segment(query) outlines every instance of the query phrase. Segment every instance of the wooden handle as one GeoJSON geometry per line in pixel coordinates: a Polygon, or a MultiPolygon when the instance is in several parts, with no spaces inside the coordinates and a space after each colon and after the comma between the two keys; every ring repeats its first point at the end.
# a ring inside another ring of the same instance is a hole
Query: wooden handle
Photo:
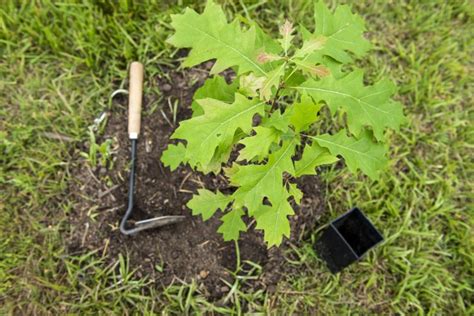
{"type": "Polygon", "coordinates": [[[130,68],[129,93],[129,104],[128,127],[128,131],[130,139],[137,139],[140,131],[141,119],[141,112],[142,102],[143,88],[144,66],[139,62],[132,62],[130,68]]]}

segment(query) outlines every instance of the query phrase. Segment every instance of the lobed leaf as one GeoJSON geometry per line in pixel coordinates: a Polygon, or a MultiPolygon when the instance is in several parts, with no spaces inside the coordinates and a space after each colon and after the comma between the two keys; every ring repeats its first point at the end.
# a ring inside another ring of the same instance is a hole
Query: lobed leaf
{"type": "Polygon", "coordinates": [[[273,112],[268,118],[268,116],[263,118],[262,121],[261,126],[274,128],[284,133],[288,132],[289,128],[289,121],[290,119],[288,114],[287,113],[283,113],[278,109],[273,112]]]}
{"type": "Polygon", "coordinates": [[[297,204],[299,205],[303,196],[303,192],[298,188],[296,184],[292,183],[289,184],[289,189],[288,191],[290,196],[292,196],[297,204]]]}
{"type": "Polygon", "coordinates": [[[260,165],[252,164],[242,166],[234,164],[232,168],[227,170],[226,173],[232,185],[239,187],[233,194],[237,208],[244,206],[247,208],[249,215],[253,215],[267,197],[271,202],[277,202],[281,194],[283,186],[283,173],[287,172],[294,175],[294,169],[293,162],[291,158],[294,153],[296,142],[296,138],[284,143],[279,150],[269,155],[268,162],[260,165]]]}
{"type": "Polygon", "coordinates": [[[244,212],[242,209],[233,209],[221,218],[222,224],[218,229],[219,233],[223,234],[223,238],[225,241],[236,240],[238,239],[241,231],[245,231],[248,229],[242,219],[244,212]]]}
{"type": "Polygon", "coordinates": [[[350,53],[354,54],[359,57],[363,56],[371,47],[371,43],[362,36],[365,30],[364,21],[357,15],[352,13],[349,7],[345,5],[338,6],[333,14],[322,0],[315,3],[314,9],[315,31],[309,36],[303,31],[305,41],[309,42],[324,43],[318,49],[311,51],[306,49],[307,45],[303,44],[302,48],[295,52],[295,56],[304,58],[314,63],[323,63],[323,56],[328,56],[342,63],[347,63],[352,61],[350,53]]]}
{"type": "Polygon", "coordinates": [[[247,75],[241,75],[239,81],[240,81],[239,92],[249,97],[255,97],[259,95],[257,91],[259,91],[262,87],[266,79],[265,77],[257,77],[252,73],[251,73],[247,75]]]}
{"type": "Polygon", "coordinates": [[[186,149],[184,145],[181,143],[176,144],[178,145],[169,144],[167,149],[162,153],[161,160],[165,166],[169,167],[171,171],[173,171],[178,167],[180,163],[186,162],[185,157],[186,149]]]}
{"type": "Polygon", "coordinates": [[[287,64],[282,64],[275,69],[269,72],[262,85],[260,91],[260,98],[264,100],[270,100],[270,99],[272,95],[272,88],[278,88],[279,85],[282,77],[284,75],[285,69],[285,65],[287,64]]]}
{"type": "Polygon", "coordinates": [[[305,175],[316,175],[315,169],[316,167],[327,164],[331,164],[339,160],[338,158],[330,154],[330,153],[327,149],[320,146],[315,142],[311,145],[307,145],[304,147],[303,154],[301,159],[295,162],[295,176],[298,177],[305,175]]]}
{"type": "Polygon", "coordinates": [[[197,100],[208,98],[219,100],[228,103],[232,103],[234,100],[235,92],[237,91],[238,85],[236,81],[232,82],[232,83],[228,85],[224,77],[217,75],[206,80],[203,86],[196,90],[193,97],[193,102],[191,106],[193,113],[193,117],[205,114],[202,108],[199,104],[197,100]]]}
{"type": "Polygon", "coordinates": [[[382,140],[384,131],[388,127],[397,130],[401,124],[405,122],[405,118],[400,103],[391,100],[391,96],[395,93],[396,89],[395,85],[388,80],[384,79],[371,86],[363,86],[363,74],[361,70],[357,70],[340,79],[329,76],[320,80],[309,79],[300,86],[295,88],[310,95],[316,100],[324,100],[328,105],[333,114],[340,109],[347,113],[347,122],[350,132],[356,136],[362,132],[365,126],[371,126],[375,136],[378,140],[382,140]]]}
{"type": "Polygon", "coordinates": [[[218,191],[215,194],[211,191],[204,189],[198,189],[198,195],[194,195],[192,199],[188,202],[186,206],[192,210],[192,215],[201,215],[204,221],[207,220],[214,215],[215,212],[219,209],[222,211],[224,211],[229,203],[232,202],[232,197],[225,195],[218,191]]]}
{"type": "Polygon", "coordinates": [[[236,93],[234,103],[230,104],[214,99],[204,99],[196,101],[203,109],[205,114],[181,122],[179,126],[171,137],[186,140],[187,144],[187,149],[185,159],[189,162],[191,166],[201,166],[205,168],[210,164],[218,147],[225,152],[227,148],[233,145],[235,136],[238,129],[242,130],[246,134],[250,133],[252,126],[252,119],[255,114],[263,115],[264,107],[264,103],[258,100],[251,100],[240,94],[236,93]]]}
{"type": "Polygon", "coordinates": [[[375,143],[368,131],[364,131],[359,138],[348,137],[345,130],[342,130],[335,135],[326,134],[317,136],[309,136],[321,146],[326,148],[334,155],[339,155],[343,157],[350,171],[354,173],[359,169],[371,178],[376,180],[379,176],[379,171],[386,167],[387,161],[385,157],[385,150],[383,145],[379,143],[375,143]]]}
{"type": "Polygon", "coordinates": [[[294,104],[290,109],[289,117],[289,121],[293,126],[296,132],[299,132],[307,130],[311,124],[315,122],[318,118],[318,113],[322,105],[314,103],[314,101],[308,95],[304,94],[301,98],[300,102],[294,104]]]}
{"type": "Polygon", "coordinates": [[[281,244],[283,237],[290,237],[290,225],[288,216],[294,214],[294,211],[288,201],[289,195],[287,191],[282,187],[277,199],[271,201],[272,205],[270,206],[261,204],[254,214],[256,221],[256,228],[264,231],[264,239],[267,243],[268,247],[281,244]]]}
{"type": "Polygon", "coordinates": [[[254,24],[247,30],[242,29],[238,20],[228,23],[225,15],[220,6],[216,4],[212,1],[208,1],[203,13],[199,14],[191,9],[187,8],[183,14],[170,16],[172,20],[171,24],[175,31],[174,35],[167,41],[177,47],[184,48],[191,48],[189,55],[183,63],[183,66],[190,67],[211,59],[217,59],[211,71],[211,74],[216,74],[226,69],[234,66],[238,67],[238,74],[252,72],[259,76],[266,76],[269,69],[267,65],[262,65],[257,62],[257,57],[261,50],[261,45],[265,45],[268,48],[274,47],[274,44],[270,44],[271,38],[263,36],[263,32],[257,30],[257,26],[254,24]]]}
{"type": "Polygon", "coordinates": [[[241,145],[242,144],[246,146],[241,150],[240,150],[238,159],[239,161],[244,160],[250,161],[255,158],[260,161],[267,157],[270,147],[274,143],[278,143],[281,133],[277,130],[271,127],[270,128],[259,126],[254,128],[256,134],[252,136],[247,137],[240,141],[241,145]]]}

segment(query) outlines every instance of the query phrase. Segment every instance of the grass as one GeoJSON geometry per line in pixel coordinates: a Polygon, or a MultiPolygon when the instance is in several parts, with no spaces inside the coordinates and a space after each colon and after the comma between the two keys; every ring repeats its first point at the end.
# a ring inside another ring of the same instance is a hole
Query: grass
{"type": "MultiPolygon", "coordinates": [[[[245,279],[258,274],[258,267],[250,271],[240,271],[225,304],[211,304],[200,294],[196,284],[174,284],[161,293],[154,289],[150,280],[136,278],[125,257],[119,257],[114,264],[106,267],[100,253],[72,254],[65,251],[64,234],[67,230],[67,215],[74,206],[68,197],[67,186],[74,160],[78,158],[79,145],[90,138],[88,128],[101,111],[109,106],[110,92],[124,87],[127,63],[134,58],[145,62],[148,76],[163,75],[163,66],[171,66],[175,51],[163,42],[169,35],[169,12],[179,12],[189,1],[159,5],[149,0],[140,5],[128,1],[88,3],[38,1],[30,3],[6,0],[0,9],[0,52],[1,154],[0,314],[62,314],[131,313],[135,312],[173,314],[200,312],[238,314],[243,311],[283,314],[299,313],[342,314],[472,314],[473,279],[472,190],[472,116],[473,88],[469,78],[472,73],[472,12],[468,1],[385,2],[353,3],[354,9],[366,18],[369,36],[375,45],[375,53],[359,64],[367,71],[369,81],[382,75],[397,81],[410,123],[392,137],[390,169],[378,183],[334,168],[320,174],[328,188],[327,204],[330,210],[321,223],[358,204],[382,231],[387,240],[362,261],[335,276],[329,273],[313,251],[310,242],[288,254],[289,264],[304,266],[306,273],[290,276],[279,284],[275,294],[242,290],[245,279]]],[[[286,17],[298,22],[310,21],[311,1],[242,1],[223,1],[228,13],[257,19],[267,30],[274,31],[286,17]]],[[[158,94],[157,88],[147,84],[145,93],[158,94]]]]}

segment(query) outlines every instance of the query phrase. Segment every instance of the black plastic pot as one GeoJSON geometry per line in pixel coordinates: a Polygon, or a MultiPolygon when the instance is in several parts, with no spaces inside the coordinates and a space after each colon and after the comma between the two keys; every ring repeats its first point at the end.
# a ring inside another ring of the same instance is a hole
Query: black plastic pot
{"type": "Polygon", "coordinates": [[[383,240],[383,236],[380,233],[358,207],[353,209],[334,220],[324,230],[314,246],[318,254],[326,263],[329,269],[333,273],[337,273],[352,263],[357,261],[363,257],[365,253],[383,240]]]}

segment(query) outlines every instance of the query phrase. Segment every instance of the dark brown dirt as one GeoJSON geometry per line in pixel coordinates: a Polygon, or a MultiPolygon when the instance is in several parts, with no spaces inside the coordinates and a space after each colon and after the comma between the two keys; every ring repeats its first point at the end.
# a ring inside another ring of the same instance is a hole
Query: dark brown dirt
{"type": "MultiPolygon", "coordinates": [[[[114,157],[112,165],[93,169],[85,162],[79,162],[73,173],[74,182],[70,188],[77,202],[71,216],[70,253],[100,249],[99,253],[112,261],[121,253],[129,257],[131,269],[137,269],[137,277],[147,275],[157,283],[165,286],[175,281],[196,279],[201,286],[201,291],[213,300],[222,297],[229,289],[222,280],[232,281],[229,271],[233,271],[237,263],[234,242],[224,242],[217,230],[220,223],[217,215],[204,223],[200,217],[193,217],[185,205],[197,189],[203,187],[213,190],[218,189],[224,192],[232,192],[223,176],[203,175],[186,167],[179,167],[174,173],[160,163],[160,158],[169,141],[169,137],[176,127],[168,103],[179,101],[177,123],[191,116],[190,107],[193,93],[204,81],[208,75],[209,63],[200,68],[181,73],[170,72],[169,81],[163,78],[148,78],[148,83],[159,87],[164,97],[156,110],[150,113],[151,105],[157,101],[145,95],[142,123],[142,132],[138,145],[137,171],[135,199],[136,203],[132,219],[142,219],[164,215],[186,215],[186,220],[181,223],[129,236],[122,235],[117,227],[126,207],[128,186],[129,145],[126,117],[126,98],[117,98],[110,113],[104,133],[100,140],[114,139],[114,157]],[[164,267],[160,273],[156,266],[164,267]]],[[[297,245],[303,236],[313,229],[323,209],[322,188],[316,177],[304,177],[297,182],[299,187],[305,194],[300,207],[295,207],[296,215],[291,217],[292,236],[278,248],[266,249],[261,232],[254,229],[255,224],[248,220],[249,226],[248,232],[242,234],[239,243],[241,262],[249,260],[262,266],[262,274],[246,286],[272,289],[284,274],[291,270],[285,260],[283,253],[290,243],[297,245]]],[[[83,150],[88,151],[85,143],[83,150]]],[[[226,74],[227,79],[232,74],[226,74]]]]}

